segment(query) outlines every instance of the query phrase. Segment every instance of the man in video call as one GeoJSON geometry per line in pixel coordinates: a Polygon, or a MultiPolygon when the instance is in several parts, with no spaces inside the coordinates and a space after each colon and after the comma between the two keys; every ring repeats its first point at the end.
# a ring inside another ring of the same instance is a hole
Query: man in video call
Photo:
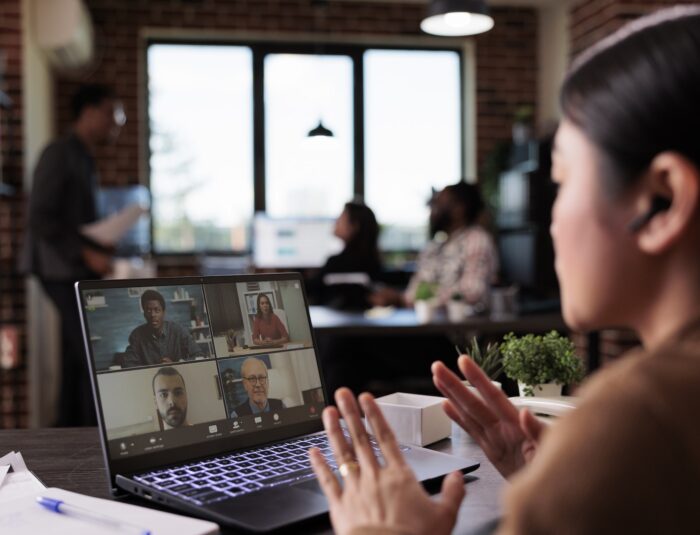
{"type": "Polygon", "coordinates": [[[191,425],[187,420],[188,399],[184,380],[181,374],[175,369],[171,367],[159,368],[152,381],[153,392],[157,410],[162,420],[163,429],[167,430],[191,425]]]}
{"type": "Polygon", "coordinates": [[[130,367],[173,362],[180,360],[188,360],[205,356],[189,332],[184,328],[176,323],[165,320],[166,310],[165,301],[162,295],[156,290],[146,290],[141,297],[141,304],[146,323],[135,328],[129,336],[129,344],[121,358],[122,367],[130,367]]]}
{"type": "Polygon", "coordinates": [[[270,398],[268,398],[269,385],[268,376],[268,370],[266,364],[258,358],[250,357],[245,360],[241,367],[241,375],[243,380],[243,384],[248,396],[246,400],[231,411],[230,417],[235,418],[267,412],[279,411],[285,408],[282,400],[270,398]]]}

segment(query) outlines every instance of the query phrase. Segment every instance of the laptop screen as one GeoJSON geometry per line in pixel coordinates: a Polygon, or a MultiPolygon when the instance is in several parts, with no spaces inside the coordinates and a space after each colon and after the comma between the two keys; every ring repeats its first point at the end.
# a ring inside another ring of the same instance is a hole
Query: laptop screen
{"type": "Polygon", "coordinates": [[[112,461],[199,444],[241,437],[246,444],[256,443],[253,436],[270,437],[269,431],[319,419],[325,402],[302,283],[296,275],[278,276],[249,276],[83,283],[79,285],[82,312],[108,457],[112,461]]]}

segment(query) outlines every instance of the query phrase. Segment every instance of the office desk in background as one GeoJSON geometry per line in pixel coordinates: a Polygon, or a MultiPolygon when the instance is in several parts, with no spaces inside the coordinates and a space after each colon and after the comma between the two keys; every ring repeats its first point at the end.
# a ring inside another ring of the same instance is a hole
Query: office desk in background
{"type": "Polygon", "coordinates": [[[461,322],[449,322],[445,313],[438,313],[435,320],[425,324],[419,323],[413,308],[395,309],[389,316],[378,318],[367,318],[363,312],[348,312],[320,306],[310,306],[310,313],[312,325],[317,334],[328,335],[366,336],[385,335],[411,336],[432,335],[463,335],[468,332],[476,335],[505,334],[512,331],[518,333],[541,333],[553,329],[562,330],[567,328],[560,313],[549,313],[518,316],[510,319],[494,320],[487,316],[475,316],[467,318],[461,322]]]}
{"type": "MultiPolygon", "coordinates": [[[[29,468],[46,485],[101,498],[109,498],[106,476],[97,428],[53,428],[55,429],[0,430],[0,456],[12,450],[21,452],[29,468]]],[[[433,449],[481,461],[481,467],[467,477],[467,495],[460,509],[458,522],[454,534],[465,534],[500,515],[500,495],[505,481],[475,444],[454,444],[448,439],[433,445],[433,449]]],[[[285,533],[332,533],[327,518],[322,518],[316,521],[291,527],[285,533]]],[[[147,502],[130,497],[127,502],[142,505],[147,502]]],[[[222,530],[222,533],[236,533],[236,530],[222,530]]]]}
{"type": "MultiPolygon", "coordinates": [[[[396,309],[385,317],[367,318],[363,312],[338,311],[327,307],[311,306],[310,315],[317,342],[321,366],[330,392],[341,386],[347,386],[357,394],[366,389],[378,396],[398,391],[431,394],[437,393],[432,383],[429,367],[434,360],[441,360],[452,369],[456,369],[455,345],[466,348],[473,336],[481,340],[498,339],[511,331],[517,334],[544,333],[553,329],[566,330],[566,326],[559,312],[518,316],[510,319],[494,320],[486,316],[467,317],[463,322],[449,322],[445,313],[440,314],[430,323],[419,323],[413,309],[396,309]]],[[[506,385],[508,394],[516,395],[516,388],[506,385]]]]}

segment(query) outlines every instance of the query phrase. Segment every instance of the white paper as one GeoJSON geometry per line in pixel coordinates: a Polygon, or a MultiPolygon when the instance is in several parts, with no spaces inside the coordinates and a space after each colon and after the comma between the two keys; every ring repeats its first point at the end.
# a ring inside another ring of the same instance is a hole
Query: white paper
{"type": "Polygon", "coordinates": [[[12,466],[13,472],[8,472],[0,489],[0,534],[31,535],[46,533],[53,535],[114,535],[125,532],[100,523],[53,512],[38,504],[35,498],[42,496],[61,500],[65,502],[148,530],[153,535],[162,535],[176,533],[180,535],[206,535],[219,533],[219,526],[212,522],[191,518],[119,502],[91,497],[56,488],[47,488],[28,470],[20,453],[11,452],[0,459],[0,465],[12,466]]]}
{"type": "Polygon", "coordinates": [[[0,527],[2,527],[1,518],[6,509],[10,510],[12,508],[5,505],[8,502],[12,502],[20,498],[27,497],[32,497],[46,488],[27,468],[21,453],[15,452],[11,452],[0,459],[0,464],[5,470],[4,478],[0,487],[0,527]],[[11,467],[13,472],[8,472],[11,467]]]}
{"type": "Polygon", "coordinates": [[[93,535],[124,533],[123,531],[95,522],[71,516],[51,512],[36,502],[36,496],[42,496],[62,500],[69,504],[84,508],[118,520],[122,520],[149,531],[153,535],[162,535],[176,533],[180,535],[205,535],[219,533],[218,525],[212,522],[191,518],[128,504],[86,496],[56,488],[50,488],[27,496],[23,496],[0,507],[0,533],[11,533],[15,535],[34,535],[40,533],[50,533],[54,535],[93,535]]]}
{"type": "Polygon", "coordinates": [[[100,220],[81,227],[81,233],[85,236],[104,246],[113,246],[119,241],[138,220],[140,217],[149,211],[140,204],[134,203],[127,206],[120,211],[100,220]]]}
{"type": "Polygon", "coordinates": [[[8,472],[10,467],[8,466],[0,466],[0,487],[1,487],[6,475],[8,472]]]}

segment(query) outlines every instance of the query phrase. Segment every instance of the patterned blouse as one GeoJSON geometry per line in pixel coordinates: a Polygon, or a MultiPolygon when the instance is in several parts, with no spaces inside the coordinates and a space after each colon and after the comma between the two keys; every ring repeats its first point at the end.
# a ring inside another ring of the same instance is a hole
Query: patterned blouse
{"type": "Polygon", "coordinates": [[[458,231],[446,240],[441,242],[434,240],[427,245],[418,258],[417,270],[411,279],[405,294],[406,301],[412,304],[418,285],[423,281],[438,284],[437,299],[440,304],[446,304],[455,293],[461,294],[465,301],[476,308],[487,308],[488,304],[490,286],[495,283],[498,269],[498,257],[493,240],[489,233],[481,227],[474,225],[458,231]]]}

